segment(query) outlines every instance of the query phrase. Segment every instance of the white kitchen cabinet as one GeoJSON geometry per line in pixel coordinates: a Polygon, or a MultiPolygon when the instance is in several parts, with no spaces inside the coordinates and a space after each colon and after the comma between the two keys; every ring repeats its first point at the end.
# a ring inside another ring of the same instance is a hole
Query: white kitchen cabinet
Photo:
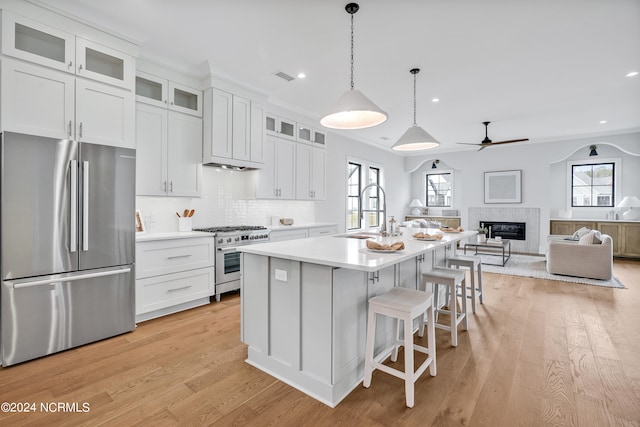
{"type": "Polygon", "coordinates": [[[337,225],[323,225],[321,226],[315,226],[303,227],[291,226],[292,228],[288,229],[284,228],[272,229],[270,233],[270,242],[300,239],[306,238],[328,236],[337,234],[337,225]]]}
{"type": "Polygon", "coordinates": [[[268,135],[277,136],[281,138],[293,140],[297,140],[297,125],[295,121],[280,117],[271,113],[266,113],[265,118],[265,130],[268,135]]]}
{"type": "Polygon", "coordinates": [[[82,79],[76,79],[76,109],[75,113],[76,121],[76,140],[106,145],[135,148],[135,104],[133,92],[128,90],[99,83],[94,81],[82,79]]]}
{"type": "Polygon", "coordinates": [[[300,142],[316,144],[323,147],[326,145],[326,133],[313,127],[306,124],[301,123],[297,123],[297,140],[300,142]]]}
{"type": "Polygon", "coordinates": [[[264,107],[258,102],[215,88],[210,88],[205,91],[204,124],[204,132],[203,159],[204,163],[216,163],[243,166],[260,167],[264,157],[264,107]]]}
{"type": "Polygon", "coordinates": [[[272,230],[270,233],[270,242],[276,242],[289,240],[304,239],[309,237],[309,229],[305,228],[296,228],[288,230],[272,230]]]}
{"type": "Polygon", "coordinates": [[[171,313],[209,303],[209,297],[215,293],[215,272],[214,263],[215,257],[213,237],[191,237],[175,239],[144,241],[136,241],[136,321],[140,322],[171,313]]]}
{"type": "Polygon", "coordinates": [[[75,126],[75,78],[69,74],[27,63],[6,58],[1,58],[1,78],[0,82],[2,125],[3,130],[40,136],[62,139],[73,137],[75,126]]]}
{"type": "Polygon", "coordinates": [[[296,148],[296,199],[303,200],[322,200],[326,198],[325,185],[326,151],[323,149],[303,144],[298,144],[296,148]]]}
{"type": "Polygon", "coordinates": [[[327,226],[315,227],[310,227],[309,230],[309,237],[317,237],[328,236],[332,235],[337,234],[337,225],[331,225],[327,226]]]}
{"type": "Polygon", "coordinates": [[[93,81],[77,78],[65,73],[48,68],[7,58],[2,58],[1,102],[3,130],[12,131],[53,138],[70,138],[94,143],[131,148],[135,147],[134,99],[131,91],[93,81]]]}
{"type": "Polygon", "coordinates": [[[140,71],[137,71],[135,88],[136,92],[136,101],[145,103],[159,107],[163,107],[175,111],[200,117],[202,117],[202,91],[155,75],[140,71]]]}
{"type": "Polygon", "coordinates": [[[264,167],[258,171],[256,186],[256,197],[270,199],[295,199],[295,142],[278,138],[266,137],[264,147],[264,167]]]}
{"type": "Polygon", "coordinates": [[[169,183],[168,195],[175,196],[200,196],[201,192],[202,170],[202,119],[193,116],[172,111],[169,111],[168,128],[168,139],[167,176],[169,183]]]}
{"type": "Polygon", "coordinates": [[[134,58],[130,55],[95,42],[23,17],[6,10],[2,10],[2,53],[11,56],[36,63],[41,65],[131,90],[133,86],[133,82],[135,62],[134,58]]]}
{"type": "Polygon", "coordinates": [[[159,107],[137,102],[136,107],[136,144],[137,152],[136,195],[169,196],[199,196],[201,192],[202,172],[201,160],[202,156],[202,120],[194,116],[171,111],[164,107],[159,107]]]}
{"type": "Polygon", "coordinates": [[[2,54],[29,61],[66,72],[75,73],[75,35],[48,26],[43,24],[15,14],[3,8],[2,13],[2,54]]]}
{"type": "Polygon", "coordinates": [[[85,39],[77,36],[76,41],[76,74],[94,80],[132,90],[134,86],[135,66],[134,60],[130,55],[85,39]]]}

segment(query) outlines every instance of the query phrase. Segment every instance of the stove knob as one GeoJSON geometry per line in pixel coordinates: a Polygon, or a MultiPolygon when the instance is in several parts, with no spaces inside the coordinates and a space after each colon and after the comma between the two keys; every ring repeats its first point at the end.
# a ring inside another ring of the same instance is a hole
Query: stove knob
{"type": "Polygon", "coordinates": [[[250,238],[248,239],[252,240],[256,237],[252,235],[248,237],[250,238]]]}
{"type": "Polygon", "coordinates": [[[231,242],[233,240],[230,238],[231,237],[227,238],[227,242],[231,242]]]}
{"type": "Polygon", "coordinates": [[[240,239],[240,237],[235,237],[235,241],[238,242],[240,239]]]}
{"type": "Polygon", "coordinates": [[[219,245],[221,243],[223,243],[223,239],[221,238],[219,239],[218,240],[219,245]]]}

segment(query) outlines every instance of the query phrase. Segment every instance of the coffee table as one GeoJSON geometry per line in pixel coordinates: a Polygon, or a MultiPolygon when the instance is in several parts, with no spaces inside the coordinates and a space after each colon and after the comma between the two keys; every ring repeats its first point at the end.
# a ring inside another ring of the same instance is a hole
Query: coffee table
{"type": "Polygon", "coordinates": [[[486,255],[501,256],[502,260],[502,264],[498,263],[493,263],[481,262],[486,265],[490,265],[505,266],[506,262],[510,259],[511,253],[511,247],[510,240],[492,240],[485,243],[465,243],[464,248],[464,255],[467,251],[467,247],[471,248],[475,248],[475,255],[481,254],[486,255]],[[492,251],[487,250],[492,248],[492,251]]]}

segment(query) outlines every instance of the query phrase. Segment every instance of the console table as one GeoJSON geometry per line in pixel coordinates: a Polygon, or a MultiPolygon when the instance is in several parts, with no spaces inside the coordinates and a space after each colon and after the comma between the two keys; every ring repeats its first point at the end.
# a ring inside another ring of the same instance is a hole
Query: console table
{"type": "Polygon", "coordinates": [[[464,243],[464,255],[467,251],[467,247],[471,248],[475,248],[475,255],[479,254],[501,256],[502,258],[502,264],[498,263],[491,263],[481,262],[486,265],[490,265],[505,266],[506,262],[510,259],[511,253],[511,240],[502,240],[500,241],[495,241],[483,243],[464,243]],[[494,251],[488,251],[485,249],[491,249],[494,251]],[[482,249],[482,252],[478,251],[482,249]],[[500,250],[497,252],[494,250],[500,250]]]}

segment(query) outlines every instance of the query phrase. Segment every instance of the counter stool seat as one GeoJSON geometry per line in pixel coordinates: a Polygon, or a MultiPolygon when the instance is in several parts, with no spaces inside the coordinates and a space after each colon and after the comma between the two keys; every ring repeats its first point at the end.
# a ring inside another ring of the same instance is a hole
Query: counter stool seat
{"type": "Polygon", "coordinates": [[[472,300],[472,312],[476,313],[476,298],[479,298],[480,303],[483,304],[482,268],[481,258],[479,256],[469,255],[460,255],[462,254],[452,256],[447,260],[448,266],[457,268],[464,267],[469,268],[471,281],[470,286],[466,288],[471,293],[466,297],[472,300]],[[477,272],[477,284],[475,279],[477,272]]]}
{"type": "Polygon", "coordinates": [[[438,323],[437,316],[434,327],[451,331],[451,336],[452,346],[457,346],[457,331],[459,323],[463,323],[463,329],[468,330],[466,274],[464,270],[436,267],[422,274],[422,287],[426,290],[426,283],[434,283],[434,310],[436,314],[443,313],[450,315],[450,325],[438,323]],[[438,300],[438,287],[441,285],[448,286],[447,291],[452,297],[449,303],[449,309],[439,309],[438,300]],[[456,290],[459,285],[461,287],[462,305],[460,314],[458,313],[456,301],[457,294],[456,290]]]}
{"type": "Polygon", "coordinates": [[[405,380],[406,407],[414,407],[414,383],[429,366],[431,376],[436,376],[435,324],[434,320],[433,297],[432,293],[398,287],[396,287],[385,293],[369,299],[368,317],[363,386],[368,389],[371,384],[373,370],[378,369],[401,379],[405,380]],[[381,363],[389,354],[389,348],[385,349],[378,355],[374,356],[376,313],[394,318],[396,334],[391,352],[391,360],[396,362],[399,347],[404,346],[405,368],[404,372],[390,367],[381,363]],[[422,332],[423,324],[427,325],[428,348],[413,343],[413,322],[415,318],[420,318],[420,332],[422,332]],[[426,359],[414,373],[414,351],[418,351],[428,355],[426,359]],[[404,340],[400,336],[400,320],[403,320],[404,334],[404,340]]]}

